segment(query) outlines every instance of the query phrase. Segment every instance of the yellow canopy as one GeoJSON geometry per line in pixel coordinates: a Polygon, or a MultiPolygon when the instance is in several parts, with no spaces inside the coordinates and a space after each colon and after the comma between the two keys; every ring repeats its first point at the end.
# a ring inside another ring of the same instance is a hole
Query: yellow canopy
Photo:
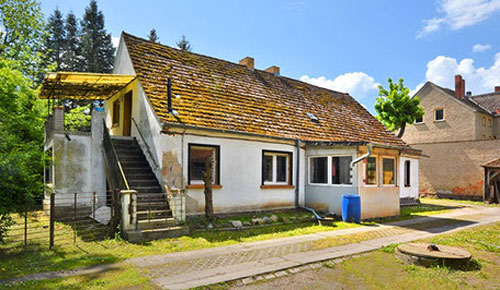
{"type": "Polygon", "coordinates": [[[137,76],[131,75],[105,74],[97,73],[64,72],[57,72],[53,73],[49,73],[45,76],[39,96],[42,99],[73,99],[100,100],[110,98],[134,80],[137,76]]]}

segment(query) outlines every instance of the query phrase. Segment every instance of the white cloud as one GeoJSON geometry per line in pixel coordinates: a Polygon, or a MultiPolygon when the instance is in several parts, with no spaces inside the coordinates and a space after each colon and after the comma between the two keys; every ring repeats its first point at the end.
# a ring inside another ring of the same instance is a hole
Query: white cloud
{"type": "Polygon", "coordinates": [[[475,45],[474,45],[472,49],[474,53],[475,52],[483,52],[487,50],[490,50],[492,48],[491,45],[487,44],[477,44],[475,45]]]}
{"type": "Polygon", "coordinates": [[[443,26],[447,26],[450,30],[458,30],[462,28],[474,25],[487,19],[495,13],[500,11],[500,0],[444,0],[438,3],[437,11],[443,16],[425,20],[424,21],[424,27],[417,33],[417,38],[421,38],[430,33],[440,30],[443,26]]]}
{"type": "Polygon", "coordinates": [[[325,78],[326,77],[322,76],[315,78],[304,75],[300,78],[300,80],[311,84],[330,89],[337,91],[350,93],[350,95],[359,99],[366,97],[367,93],[378,90],[378,86],[379,84],[375,82],[374,78],[363,72],[352,72],[350,73],[346,73],[338,76],[333,80],[325,78]]]}
{"type": "Polygon", "coordinates": [[[494,58],[493,64],[487,68],[483,67],[475,68],[473,59],[467,58],[458,61],[454,58],[445,56],[438,56],[427,63],[426,79],[441,86],[454,89],[454,76],[457,74],[461,74],[465,80],[466,84],[466,91],[471,91],[475,94],[478,94],[492,92],[494,87],[500,85],[500,52],[497,52],[494,58]]]}
{"type": "Polygon", "coordinates": [[[120,37],[111,36],[112,40],[112,43],[113,47],[117,48],[119,44],[120,38],[120,37]]]}

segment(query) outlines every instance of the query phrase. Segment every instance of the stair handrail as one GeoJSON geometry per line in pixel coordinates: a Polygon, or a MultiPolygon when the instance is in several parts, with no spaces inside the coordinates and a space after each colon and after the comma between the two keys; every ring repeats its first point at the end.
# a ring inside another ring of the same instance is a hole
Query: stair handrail
{"type": "Polygon", "coordinates": [[[140,137],[146,148],[146,151],[151,160],[154,164],[155,170],[157,170],[160,168],[152,152],[141,131],[134,118],[132,116],[131,120],[132,119],[134,125],[138,132],[140,137]]]}
{"type": "Polygon", "coordinates": [[[111,137],[109,133],[109,130],[106,125],[105,119],[103,119],[103,146],[104,156],[107,172],[110,176],[111,185],[113,189],[128,190],[130,189],[122,167],[115,149],[111,140],[111,137]]]}

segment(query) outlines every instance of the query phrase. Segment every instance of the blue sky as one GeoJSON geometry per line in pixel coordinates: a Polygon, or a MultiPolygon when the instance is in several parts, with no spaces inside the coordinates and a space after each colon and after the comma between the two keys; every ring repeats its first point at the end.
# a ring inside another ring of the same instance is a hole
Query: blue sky
{"type": "MultiPolygon", "coordinates": [[[[500,85],[500,0],[420,0],[390,1],[386,0],[300,1],[291,0],[263,1],[166,1],[98,0],[99,8],[104,12],[107,30],[116,38],[124,31],[146,38],[152,27],[156,29],[162,43],[173,47],[183,33],[191,43],[195,52],[236,62],[246,56],[254,57],[256,68],[263,69],[278,64],[283,75],[341,91],[348,92],[373,112],[378,83],[385,85],[388,77],[405,79],[405,84],[412,90],[417,90],[427,79],[445,87],[453,87],[453,76],[460,72],[466,80],[466,90],[471,90],[475,94],[490,92],[495,85],[500,85]]],[[[43,0],[42,9],[47,18],[56,6],[65,14],[71,10],[80,18],[89,2],[80,0],[43,0]]]]}

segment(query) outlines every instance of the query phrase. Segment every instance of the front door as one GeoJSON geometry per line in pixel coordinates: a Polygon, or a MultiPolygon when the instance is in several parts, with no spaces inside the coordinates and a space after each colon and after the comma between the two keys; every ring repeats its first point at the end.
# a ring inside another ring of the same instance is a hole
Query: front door
{"type": "Polygon", "coordinates": [[[131,123],[132,103],[132,92],[129,92],[125,94],[124,99],[124,111],[123,132],[123,136],[130,136],[131,134],[131,123]]]}

